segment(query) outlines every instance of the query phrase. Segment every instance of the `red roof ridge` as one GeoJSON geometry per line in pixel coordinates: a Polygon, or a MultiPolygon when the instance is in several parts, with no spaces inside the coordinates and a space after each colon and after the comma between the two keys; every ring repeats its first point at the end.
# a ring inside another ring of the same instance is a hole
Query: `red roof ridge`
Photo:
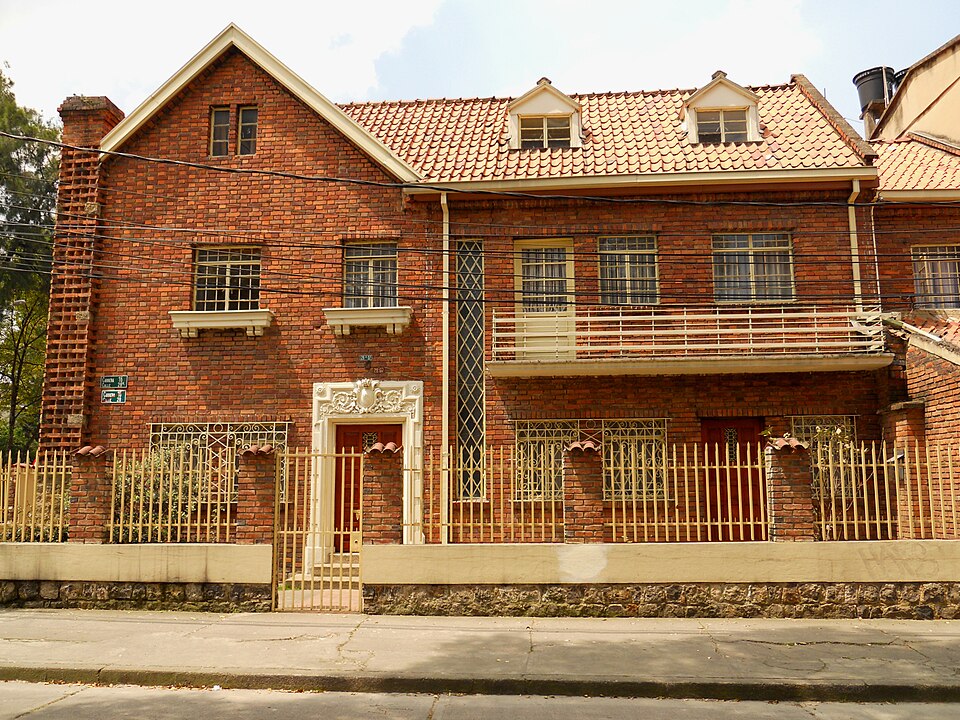
{"type": "Polygon", "coordinates": [[[906,134],[909,139],[950,154],[960,156],[960,146],[946,139],[941,138],[925,133],[913,131],[906,134]]]}
{"type": "Polygon", "coordinates": [[[804,75],[799,73],[791,76],[792,80],[796,83],[806,97],[824,116],[850,148],[862,158],[865,164],[870,165],[877,156],[877,151],[859,135],[856,131],[847,121],[826,99],[804,75]]]}

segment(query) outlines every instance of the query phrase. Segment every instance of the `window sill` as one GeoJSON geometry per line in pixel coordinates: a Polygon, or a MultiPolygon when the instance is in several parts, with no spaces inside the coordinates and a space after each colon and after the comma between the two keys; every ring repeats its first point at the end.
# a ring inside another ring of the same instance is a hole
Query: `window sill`
{"type": "Polygon", "coordinates": [[[349,336],[353,328],[360,327],[384,327],[387,333],[393,335],[400,334],[409,326],[412,315],[412,308],[407,306],[397,307],[351,308],[324,308],[323,312],[329,325],[337,336],[349,336]]]}
{"type": "Polygon", "coordinates": [[[173,327],[178,330],[182,338],[194,338],[198,336],[200,330],[241,328],[246,330],[246,334],[251,337],[262,336],[265,328],[269,327],[272,323],[273,313],[268,309],[228,311],[170,311],[173,327]]]}

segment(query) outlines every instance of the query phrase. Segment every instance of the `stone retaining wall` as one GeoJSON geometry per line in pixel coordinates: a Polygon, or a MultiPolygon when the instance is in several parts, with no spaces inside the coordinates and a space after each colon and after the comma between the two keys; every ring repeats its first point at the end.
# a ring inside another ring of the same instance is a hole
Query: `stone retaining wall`
{"type": "Polygon", "coordinates": [[[960,582],[938,583],[775,583],[753,584],[715,583],[538,586],[530,585],[364,585],[364,612],[372,614],[499,616],[669,617],[862,618],[933,619],[960,619],[960,582]]]}
{"type": "Polygon", "coordinates": [[[0,607],[168,610],[223,612],[269,612],[271,608],[271,588],[269,584],[191,583],[169,583],[9,580],[1,580],[0,585],[0,607]]]}

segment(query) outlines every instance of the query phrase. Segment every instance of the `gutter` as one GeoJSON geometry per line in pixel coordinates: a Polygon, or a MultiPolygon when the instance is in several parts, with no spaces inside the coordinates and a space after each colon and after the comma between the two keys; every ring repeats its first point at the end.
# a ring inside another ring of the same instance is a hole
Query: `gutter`
{"type": "Polygon", "coordinates": [[[864,308],[863,301],[859,247],[857,228],[855,203],[861,192],[860,182],[857,178],[852,183],[852,191],[848,199],[848,220],[850,239],[850,249],[852,265],[852,274],[856,311],[862,312],[864,308]]]}
{"type": "Polygon", "coordinates": [[[447,193],[443,191],[440,195],[440,203],[442,214],[442,307],[441,311],[442,327],[441,358],[442,367],[441,408],[441,459],[447,454],[447,461],[441,463],[440,521],[442,545],[447,543],[447,537],[443,530],[447,526],[448,518],[450,480],[450,429],[449,425],[450,407],[450,379],[449,375],[450,347],[450,290],[451,284],[450,261],[450,220],[447,193]]]}

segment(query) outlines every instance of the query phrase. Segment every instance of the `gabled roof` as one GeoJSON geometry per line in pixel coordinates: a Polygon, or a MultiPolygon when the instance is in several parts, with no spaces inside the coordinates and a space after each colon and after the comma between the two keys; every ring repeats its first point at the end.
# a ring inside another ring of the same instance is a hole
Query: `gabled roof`
{"type": "Polygon", "coordinates": [[[664,183],[682,175],[702,178],[707,172],[734,180],[738,176],[802,177],[827,176],[876,177],[864,155],[874,153],[849,127],[846,135],[802,87],[798,76],[789,84],[748,88],[756,96],[761,135],[759,143],[692,144],[681,120],[681,109],[695,91],[671,90],[573,95],[569,97],[581,106],[582,148],[510,149],[508,131],[509,98],[446,99],[348,104],[341,108],[430,183],[481,182],[525,182],[533,180],[580,180],[584,182],[630,176],[664,183]]]}
{"type": "Polygon", "coordinates": [[[880,179],[879,190],[882,198],[892,200],[939,200],[960,199],[960,147],[948,141],[919,133],[909,133],[902,138],[891,141],[874,141],[873,145],[878,151],[877,167],[880,179]]]}
{"type": "Polygon", "coordinates": [[[896,108],[900,105],[902,98],[906,96],[909,87],[913,82],[919,70],[932,62],[944,53],[952,49],[960,43],[960,34],[953,38],[926,56],[907,68],[894,94],[877,123],[872,136],[877,138],[888,121],[896,113],[896,108]]]}
{"type": "Polygon", "coordinates": [[[512,112],[542,94],[549,94],[563,104],[569,107],[572,112],[576,112],[580,110],[580,105],[569,96],[560,91],[554,87],[548,78],[542,77],[533,88],[509,103],[507,109],[512,112]]]}
{"type": "Polygon", "coordinates": [[[683,105],[683,112],[689,107],[696,107],[699,101],[710,94],[713,90],[719,86],[723,87],[742,97],[746,104],[756,104],[759,99],[755,93],[740,85],[728,79],[725,72],[717,70],[712,76],[711,82],[699,89],[688,97],[683,105]]]}
{"type": "Polygon", "coordinates": [[[230,48],[236,48],[330,124],[387,171],[404,182],[415,182],[419,179],[415,170],[345,113],[282,63],[232,22],[144,102],[116,126],[103,138],[100,149],[107,151],[116,150],[159,111],[170,100],[230,48]]]}

